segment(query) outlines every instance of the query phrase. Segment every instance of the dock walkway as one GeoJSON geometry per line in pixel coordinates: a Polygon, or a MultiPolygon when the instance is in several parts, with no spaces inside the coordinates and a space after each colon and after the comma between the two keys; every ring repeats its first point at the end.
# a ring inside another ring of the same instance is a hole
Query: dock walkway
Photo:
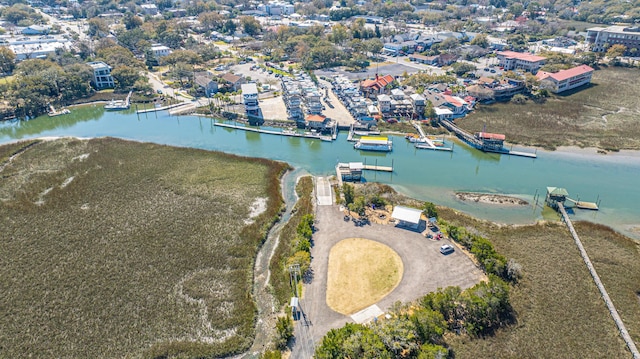
{"type": "Polygon", "coordinates": [[[434,143],[424,132],[421,125],[415,121],[410,121],[414,127],[419,132],[420,138],[422,142],[416,142],[413,147],[420,149],[424,149],[444,151],[452,151],[452,148],[444,147],[437,147],[434,143]]]}
{"type": "Polygon", "coordinates": [[[236,125],[228,124],[224,123],[214,122],[213,125],[220,127],[230,128],[252,132],[283,136],[294,137],[298,137],[314,139],[318,139],[329,142],[332,141],[332,137],[328,136],[324,136],[317,134],[305,134],[289,132],[285,132],[270,130],[266,130],[262,129],[236,125]]]}
{"type": "Polygon", "coordinates": [[[168,110],[184,105],[184,103],[177,103],[179,104],[167,105],[169,106],[156,107],[148,109],[140,110],[136,111],[137,114],[149,113],[152,112],[168,110]]]}
{"type": "Polygon", "coordinates": [[[595,269],[595,268],[590,260],[586,251],[580,240],[564,207],[563,203],[558,202],[558,208],[564,221],[573,237],[583,259],[612,317],[624,341],[631,352],[634,359],[640,359],[640,354],[633,340],[629,334],[611,299],[608,294],[595,269]]]}
{"type": "Polygon", "coordinates": [[[517,151],[510,150],[505,148],[498,150],[488,149],[484,147],[482,142],[469,133],[460,128],[454,124],[450,121],[446,120],[441,120],[440,122],[444,127],[453,132],[461,139],[473,147],[484,152],[496,153],[500,154],[504,154],[523,157],[533,158],[537,158],[537,154],[533,153],[517,151]]]}

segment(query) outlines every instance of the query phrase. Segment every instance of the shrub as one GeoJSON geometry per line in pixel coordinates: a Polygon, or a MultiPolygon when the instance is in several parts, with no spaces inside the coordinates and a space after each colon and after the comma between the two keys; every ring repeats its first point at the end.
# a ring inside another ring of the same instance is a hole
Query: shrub
{"type": "Polygon", "coordinates": [[[293,337],[293,322],[291,318],[287,315],[288,316],[282,316],[277,318],[276,325],[277,335],[276,342],[276,346],[280,349],[285,349],[289,340],[293,337]]]}
{"type": "Polygon", "coordinates": [[[511,102],[517,104],[525,104],[527,101],[527,97],[521,94],[517,94],[512,97],[511,102]]]}

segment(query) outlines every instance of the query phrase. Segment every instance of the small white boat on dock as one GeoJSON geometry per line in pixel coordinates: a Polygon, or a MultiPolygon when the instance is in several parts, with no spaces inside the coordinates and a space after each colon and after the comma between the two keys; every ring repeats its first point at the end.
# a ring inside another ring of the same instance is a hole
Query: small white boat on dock
{"type": "Polygon", "coordinates": [[[130,91],[125,100],[112,100],[107,103],[104,107],[105,110],[110,111],[114,111],[125,110],[130,108],[130,98],[132,94],[132,91],[130,91]]]}

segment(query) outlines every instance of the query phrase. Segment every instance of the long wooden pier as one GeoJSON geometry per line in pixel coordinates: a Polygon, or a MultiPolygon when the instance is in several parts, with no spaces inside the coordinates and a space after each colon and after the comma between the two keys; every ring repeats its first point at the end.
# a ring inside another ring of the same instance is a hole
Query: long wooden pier
{"type": "Polygon", "coordinates": [[[569,230],[591,275],[619,331],[622,338],[631,352],[634,359],[640,359],[640,353],[626,328],[613,303],[598,275],[595,268],[590,260],[586,251],[574,228],[562,202],[558,202],[557,206],[567,227],[569,230]]]}
{"type": "Polygon", "coordinates": [[[236,125],[228,124],[224,123],[214,122],[213,125],[220,127],[230,128],[252,132],[283,136],[292,137],[300,137],[304,138],[317,139],[328,142],[332,141],[332,136],[326,136],[310,134],[304,134],[292,132],[285,132],[270,130],[266,130],[262,129],[236,125]]]}

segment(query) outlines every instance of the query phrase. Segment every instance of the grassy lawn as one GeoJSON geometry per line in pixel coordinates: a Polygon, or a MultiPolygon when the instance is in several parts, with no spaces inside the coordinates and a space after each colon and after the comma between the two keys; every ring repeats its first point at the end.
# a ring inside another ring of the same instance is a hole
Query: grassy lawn
{"type": "MultiPolygon", "coordinates": [[[[565,226],[559,222],[517,227],[501,227],[474,220],[450,210],[439,209],[441,216],[453,222],[476,230],[491,239],[499,253],[514,259],[523,266],[524,278],[511,290],[511,301],[517,316],[517,325],[497,332],[495,336],[472,340],[463,336],[453,336],[446,341],[454,348],[456,358],[477,358],[481,357],[502,358],[597,358],[630,357],[628,352],[584,263],[573,240],[565,226]]],[[[640,342],[640,302],[637,297],[640,286],[640,255],[637,244],[605,227],[588,223],[576,223],[576,228],[606,288],[636,343],[640,342]]]]}
{"type": "Polygon", "coordinates": [[[327,293],[327,303],[333,310],[346,315],[350,315],[375,303],[392,291],[399,283],[402,278],[403,270],[403,264],[398,254],[386,245],[374,241],[358,238],[344,239],[332,247],[329,255],[327,293]]]}
{"type": "Polygon", "coordinates": [[[269,227],[277,217],[282,204],[279,188],[279,176],[287,165],[260,159],[255,160],[217,153],[105,138],[86,141],[68,139],[39,143],[25,151],[3,170],[0,185],[0,318],[0,357],[164,357],[181,354],[185,357],[218,357],[249,348],[254,334],[255,306],[250,296],[255,254],[269,227]],[[250,208],[261,200],[267,202],[266,211],[254,217],[250,208]]]}
{"type": "Polygon", "coordinates": [[[465,118],[457,119],[456,123],[470,132],[482,131],[485,124],[487,132],[505,133],[508,142],[520,144],[539,146],[552,149],[558,146],[571,145],[583,147],[597,147],[608,150],[629,149],[640,150],[640,104],[637,100],[640,96],[640,72],[636,69],[614,68],[607,68],[594,72],[591,86],[582,90],[551,98],[541,105],[530,101],[525,106],[509,103],[500,103],[489,105],[480,105],[475,112],[465,118]]]}

